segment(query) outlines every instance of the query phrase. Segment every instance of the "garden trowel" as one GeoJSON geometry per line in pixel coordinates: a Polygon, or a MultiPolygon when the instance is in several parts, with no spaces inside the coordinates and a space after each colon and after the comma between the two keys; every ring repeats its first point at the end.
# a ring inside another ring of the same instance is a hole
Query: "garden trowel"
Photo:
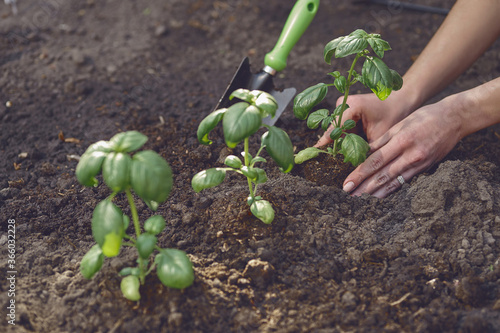
{"type": "Polygon", "coordinates": [[[288,88],[281,91],[276,90],[273,83],[273,78],[277,72],[282,71],[286,66],[286,60],[291,50],[303,34],[313,19],[318,9],[319,4],[319,0],[298,0],[295,4],[290,13],[279,38],[273,50],[266,54],[264,61],[265,66],[260,72],[253,74],[250,70],[250,65],[248,57],[244,58],[222,97],[215,108],[215,110],[228,107],[235,101],[229,101],[229,97],[233,91],[242,88],[252,90],[261,90],[269,93],[277,100],[278,106],[276,114],[273,118],[269,117],[263,119],[263,123],[269,125],[273,125],[293,98],[296,92],[296,88],[288,88]]]}

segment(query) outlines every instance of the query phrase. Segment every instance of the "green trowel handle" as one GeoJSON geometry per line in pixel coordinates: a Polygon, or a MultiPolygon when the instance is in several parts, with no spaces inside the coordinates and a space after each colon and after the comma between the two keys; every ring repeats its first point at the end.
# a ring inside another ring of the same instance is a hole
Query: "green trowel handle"
{"type": "Polygon", "coordinates": [[[266,66],[268,66],[277,71],[283,70],[286,66],[287,58],[291,50],[303,34],[313,19],[317,12],[319,4],[319,0],[298,0],[291,11],[280,36],[273,50],[267,54],[266,54],[264,62],[266,66]]]}

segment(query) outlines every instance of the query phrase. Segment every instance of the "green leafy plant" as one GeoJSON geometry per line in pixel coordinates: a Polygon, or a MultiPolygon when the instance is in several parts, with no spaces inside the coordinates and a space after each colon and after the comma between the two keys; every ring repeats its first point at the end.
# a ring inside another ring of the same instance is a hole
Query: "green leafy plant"
{"type": "Polygon", "coordinates": [[[157,236],[166,226],[165,219],[159,215],[153,215],[145,221],[142,232],[132,190],[141,198],[152,211],[156,211],[159,205],[167,200],[172,187],[173,178],[170,166],[159,154],[150,150],[136,152],[133,156],[129,154],[141,148],[147,142],[147,137],[136,130],[117,134],[108,141],[100,141],[90,145],[81,157],[76,169],[77,180],[83,185],[90,187],[98,185],[97,175],[102,172],[103,181],[112,191],[110,196],[96,205],[92,217],[92,233],[96,243],[84,256],[80,265],[81,274],[89,280],[101,269],[105,257],[113,257],[118,255],[122,246],[136,247],[138,254],[137,267],[128,267],[121,270],[119,274],[123,277],[120,288],[123,294],[129,300],[136,301],[140,299],[139,287],[145,283],[145,277],[156,268],[159,279],[165,286],[182,289],[192,285],[194,278],[192,265],[185,252],[175,249],[162,249],[157,244],[157,236]],[[135,238],[125,234],[131,219],[113,202],[113,198],[120,193],[125,193],[128,201],[135,231],[135,238]],[[150,258],[155,250],[159,251],[152,263],[150,258]]]}
{"type": "Polygon", "coordinates": [[[380,100],[385,100],[392,92],[401,89],[403,82],[402,77],[395,71],[389,68],[382,60],[385,51],[391,50],[389,43],[382,39],[379,34],[369,34],[363,30],[359,29],[346,36],[337,38],[327,43],[324,49],[324,60],[330,65],[333,57],[342,58],[350,56],[355,56],[351,66],[347,73],[347,77],[336,71],[329,73],[335,80],[332,84],[319,83],[306,89],[295,97],[294,104],[294,115],[301,120],[307,119],[307,126],[312,129],[316,129],[320,124],[325,132],[330,125],[334,125],[329,137],[333,140],[333,147],[328,147],[326,151],[315,147],[309,147],[299,152],[295,157],[295,163],[299,164],[316,157],[321,153],[327,153],[334,156],[339,153],[344,156],[344,162],[349,162],[354,166],[361,164],[366,158],[369,147],[368,143],[361,137],[353,133],[347,132],[356,126],[356,122],[350,119],[342,123],[342,116],[349,107],[347,100],[351,87],[358,82],[373,91],[380,100]],[[334,86],[343,96],[343,101],[331,112],[325,108],[310,113],[314,107],[324,100],[330,86],[334,86]],[[360,59],[364,59],[361,75],[355,71],[355,67],[360,59]],[[374,56],[369,53],[368,46],[373,50],[374,56]]]}
{"type": "Polygon", "coordinates": [[[253,215],[268,225],[272,222],[275,214],[274,210],[269,202],[256,195],[257,185],[267,182],[267,176],[264,170],[255,166],[258,162],[266,162],[266,158],[259,156],[264,148],[270,157],[278,164],[282,172],[287,173],[293,168],[293,146],[287,134],[282,130],[273,126],[263,125],[262,119],[268,116],[274,117],[277,107],[277,103],[273,96],[265,92],[257,90],[250,91],[245,89],[238,89],[231,94],[230,99],[237,98],[243,101],[234,104],[227,108],[216,110],[203,119],[199,125],[197,135],[199,142],[207,145],[213,143],[208,138],[208,134],[222,121],[223,132],[226,145],[233,150],[240,142],[244,141],[244,149],[241,153],[243,160],[234,155],[229,155],[225,160],[226,167],[213,168],[199,172],[192,178],[192,187],[196,192],[216,186],[223,182],[227,171],[232,171],[246,176],[249,188],[249,195],[247,202],[253,215]],[[253,157],[249,151],[249,137],[256,133],[263,126],[268,130],[262,135],[260,148],[253,157]]]}

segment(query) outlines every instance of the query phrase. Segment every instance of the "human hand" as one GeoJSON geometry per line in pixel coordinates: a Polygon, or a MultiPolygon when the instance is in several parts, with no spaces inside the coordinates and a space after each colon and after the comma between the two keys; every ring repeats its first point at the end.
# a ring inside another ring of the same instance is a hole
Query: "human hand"
{"type": "MultiPolygon", "coordinates": [[[[413,176],[425,170],[446,156],[461,138],[461,119],[454,109],[453,104],[444,99],[438,103],[422,107],[392,127],[385,133],[370,143],[371,155],[349,175],[344,182],[344,190],[356,196],[366,193],[382,198],[393,192],[401,186],[396,177],[402,176],[405,181],[409,181],[413,176]]],[[[372,136],[379,134],[378,129],[383,130],[382,125],[373,128],[372,136]]],[[[378,120],[375,116],[373,119],[378,120]]]]}
{"type": "MultiPolygon", "coordinates": [[[[375,94],[368,94],[352,95],[348,97],[347,103],[349,107],[344,113],[342,120],[342,124],[349,119],[356,121],[357,125],[352,131],[357,134],[365,133],[369,143],[377,139],[385,133],[395,124],[401,120],[412,111],[407,103],[408,99],[404,99],[404,94],[397,92],[393,92],[385,101],[381,101],[375,94]]],[[[328,129],[315,145],[315,147],[321,147],[333,142],[330,138],[330,133],[333,129],[332,125],[328,129]]],[[[337,101],[337,105],[341,104],[343,97],[340,97],[337,101]]]]}

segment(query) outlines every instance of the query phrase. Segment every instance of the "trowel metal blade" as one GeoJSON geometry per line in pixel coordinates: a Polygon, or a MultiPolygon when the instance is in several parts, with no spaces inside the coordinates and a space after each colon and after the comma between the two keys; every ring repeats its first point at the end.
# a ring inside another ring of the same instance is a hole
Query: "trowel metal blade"
{"type": "Polygon", "coordinates": [[[242,88],[246,88],[249,81],[251,77],[250,66],[248,57],[245,57],[240,64],[238,68],[222,96],[219,100],[217,104],[214,109],[215,110],[228,107],[232,104],[229,98],[232,92],[238,89],[242,88]]]}
{"type": "Polygon", "coordinates": [[[272,118],[269,116],[263,119],[263,123],[270,126],[274,125],[278,119],[284,111],[290,102],[294,97],[296,93],[296,88],[287,88],[280,92],[280,91],[273,90],[270,94],[275,98],[278,104],[278,108],[277,108],[275,116],[272,118]]]}

